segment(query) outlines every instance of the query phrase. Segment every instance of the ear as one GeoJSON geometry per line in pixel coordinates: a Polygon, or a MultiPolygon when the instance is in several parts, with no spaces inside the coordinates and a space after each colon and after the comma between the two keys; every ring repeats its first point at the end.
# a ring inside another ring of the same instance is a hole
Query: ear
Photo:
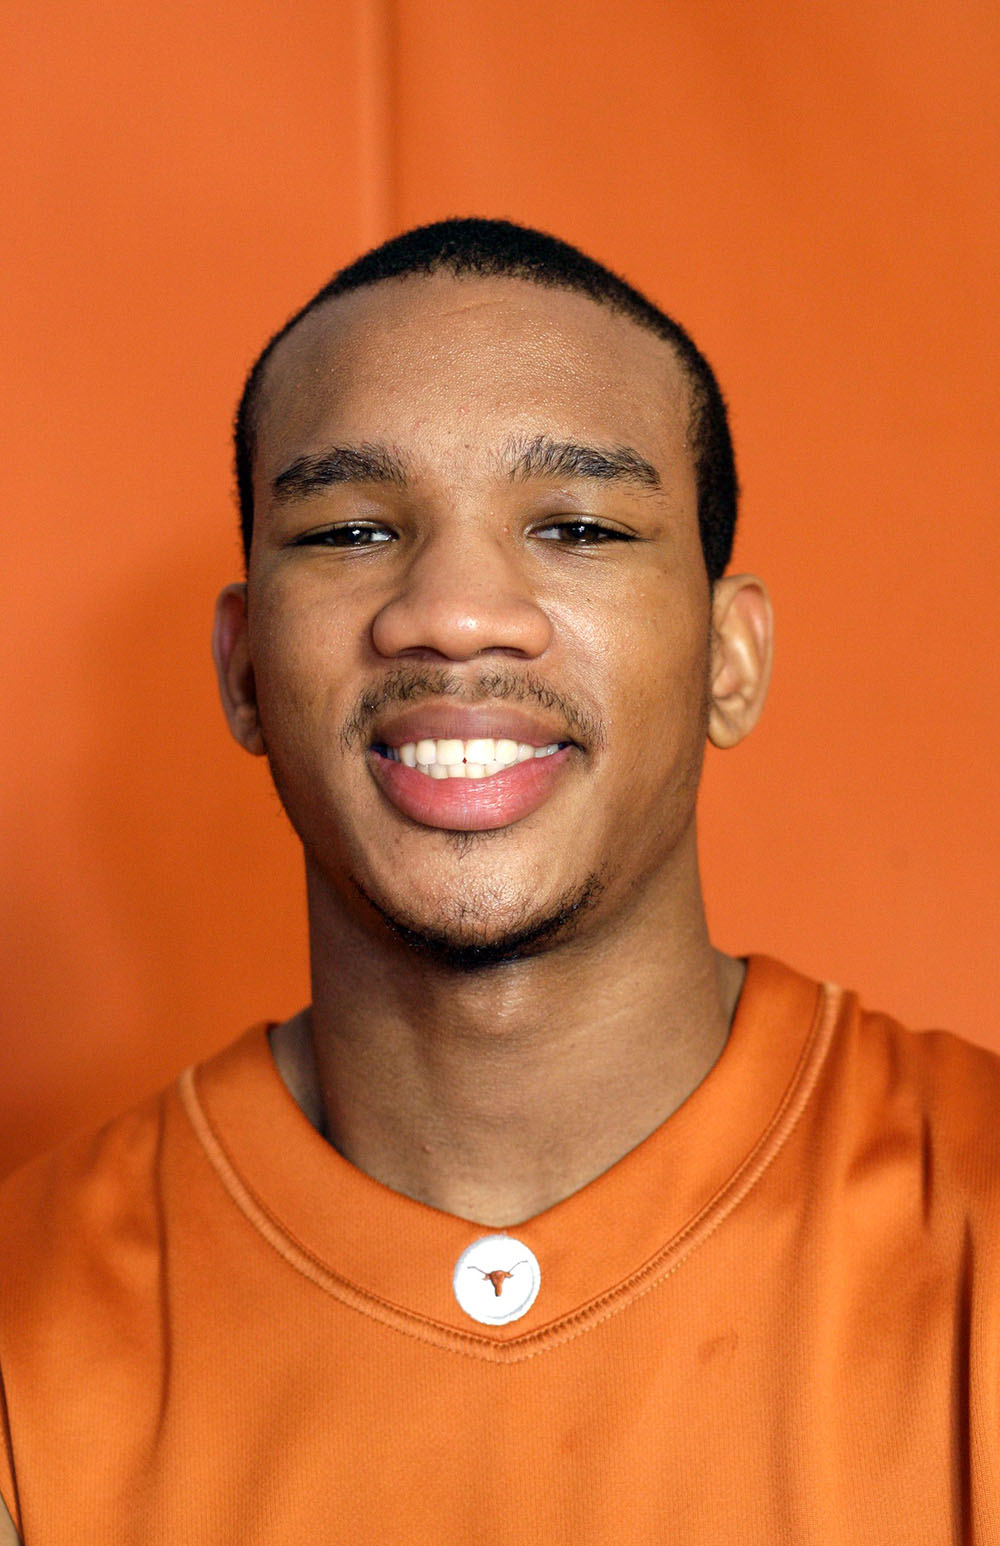
{"type": "Polygon", "coordinates": [[[219,596],[216,605],[212,645],[223,707],[233,736],[249,752],[258,756],[266,753],[258,715],[255,682],[249,647],[246,584],[235,583],[226,587],[219,596]]]}
{"type": "Polygon", "coordinates": [[[769,596],[763,582],[753,575],[724,576],[714,587],[712,607],[712,640],[709,737],[715,746],[725,749],[736,745],[753,729],[762,711],[770,679],[773,654],[773,615],[769,596]]]}

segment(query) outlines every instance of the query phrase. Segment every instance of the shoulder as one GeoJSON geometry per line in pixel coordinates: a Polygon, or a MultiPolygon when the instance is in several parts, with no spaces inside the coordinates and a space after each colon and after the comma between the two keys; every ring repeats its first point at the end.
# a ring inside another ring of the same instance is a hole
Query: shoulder
{"type": "Polygon", "coordinates": [[[947,1212],[956,1223],[960,1217],[988,1226],[1000,1221],[1000,1056],[945,1030],[911,1030],[891,1015],[867,1008],[855,994],[830,987],[827,992],[838,1007],[825,1066],[816,1091],[817,1113],[826,1146],[838,1148],[855,1182],[910,1178],[921,1193],[923,1209],[947,1212]]]}
{"type": "Polygon", "coordinates": [[[810,980],[776,962],[755,956],[747,980],[760,1037],[777,1051],[785,1041],[802,1052],[793,1084],[800,1094],[797,1153],[804,1186],[826,1186],[829,1195],[842,1197],[909,1196],[917,1206],[919,1216],[979,1221],[986,1233],[1000,1218],[1000,1055],[944,1030],[912,1030],[892,1015],[868,1008],[856,993],[810,980]]]}
{"type": "MultiPolygon", "coordinates": [[[[73,1140],[19,1168],[0,1185],[0,1493],[12,1507],[17,1498],[13,1456],[24,1457],[25,1435],[55,1427],[76,1414],[74,1389],[86,1391],[92,1367],[115,1360],[115,1345],[133,1321],[135,1304],[148,1300],[160,1257],[156,1178],[164,1119],[162,1097],[108,1124],[97,1133],[73,1140]]],[[[0,1507],[0,1544],[5,1542],[3,1511],[0,1507]]]]}
{"type": "MultiPolygon", "coordinates": [[[[41,1474],[31,1457],[48,1453],[57,1432],[84,1432],[121,1410],[133,1411],[134,1438],[143,1412],[155,1424],[156,1371],[170,1366],[163,1315],[180,1241],[194,1242],[194,1257],[210,1271],[209,1240],[223,1190],[193,1123],[185,1093],[194,1081],[188,1073],[165,1090],[92,1133],[77,1137],[21,1167],[0,1184],[0,1495],[10,1506],[15,1497],[12,1455],[18,1455],[18,1469],[41,1474]]],[[[257,1027],[201,1066],[197,1077],[231,1092],[237,1109],[243,1109],[239,1081],[244,1064],[256,1067],[267,1060],[264,1027],[257,1027]]],[[[4,1539],[0,1509],[0,1546],[4,1539]]]]}
{"type": "MultiPolygon", "coordinates": [[[[194,1165],[203,1164],[202,1150],[194,1135],[184,1091],[194,1077],[225,1088],[238,1084],[246,1069],[267,1061],[266,1026],[260,1024],[158,1093],[94,1131],[73,1138],[25,1164],[0,1183],[0,1283],[21,1261],[34,1265],[40,1257],[49,1275],[58,1260],[92,1259],[95,1243],[100,1242],[106,1256],[118,1245],[134,1259],[143,1241],[159,1241],[159,1219],[166,1204],[182,1205],[194,1165]]],[[[81,1262],[72,1260],[72,1270],[77,1271],[81,1262]]]]}
{"type": "Polygon", "coordinates": [[[115,1242],[136,1244],[149,1235],[168,1096],[159,1096],[109,1123],[96,1132],[73,1139],[22,1166],[0,1185],[0,1277],[4,1318],[22,1292],[36,1299],[40,1277],[50,1284],[54,1274],[77,1280],[93,1261],[97,1241],[104,1251],[115,1242]]]}
{"type": "Polygon", "coordinates": [[[891,1111],[896,1107],[917,1113],[937,1131],[957,1142],[986,1141],[995,1155],[1000,1155],[1000,1055],[943,1029],[914,1030],[906,1027],[890,1015],[866,1008],[850,993],[844,999],[845,1040],[857,1066],[857,1074],[891,1111]]]}
{"type": "Polygon", "coordinates": [[[947,1179],[966,1196],[989,1206],[993,1215],[1000,1214],[1000,1056],[945,1030],[914,1031],[904,1027],[887,1015],[860,1010],[858,1035],[870,1058],[883,1072],[887,1112],[902,1121],[919,1122],[925,1165],[936,1164],[939,1179],[947,1179]]]}

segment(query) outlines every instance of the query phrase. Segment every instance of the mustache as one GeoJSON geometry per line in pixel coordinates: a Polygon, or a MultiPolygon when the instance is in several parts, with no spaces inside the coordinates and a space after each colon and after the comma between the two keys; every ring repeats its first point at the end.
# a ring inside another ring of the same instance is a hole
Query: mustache
{"type": "Polygon", "coordinates": [[[600,716],[533,674],[493,668],[481,671],[473,677],[462,676],[444,667],[397,668],[361,694],[341,731],[342,744],[349,751],[367,743],[371,726],[378,716],[391,707],[433,698],[449,697],[479,706],[492,701],[532,705],[561,718],[572,739],[587,748],[594,749],[604,746],[604,728],[600,716]]]}

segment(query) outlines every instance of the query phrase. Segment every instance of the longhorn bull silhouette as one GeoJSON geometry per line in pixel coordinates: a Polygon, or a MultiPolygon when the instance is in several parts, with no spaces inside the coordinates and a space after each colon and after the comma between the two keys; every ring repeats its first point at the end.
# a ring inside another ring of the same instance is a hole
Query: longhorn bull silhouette
{"type": "Polygon", "coordinates": [[[491,1283],[495,1296],[500,1297],[502,1293],[504,1283],[510,1278],[519,1266],[528,1264],[527,1259],[521,1259],[508,1270],[496,1268],[488,1272],[472,1263],[466,1263],[468,1270],[477,1270],[483,1278],[491,1283]]]}

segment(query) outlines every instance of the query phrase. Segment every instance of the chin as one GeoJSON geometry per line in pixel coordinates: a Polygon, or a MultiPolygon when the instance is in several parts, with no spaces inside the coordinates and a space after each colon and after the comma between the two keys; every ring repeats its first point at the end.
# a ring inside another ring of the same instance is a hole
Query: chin
{"type": "Polygon", "coordinates": [[[394,935],[412,951],[445,968],[463,972],[473,972],[523,960],[552,950],[572,939],[604,890],[602,879],[595,875],[542,911],[531,913],[526,909],[517,917],[490,922],[486,908],[475,908],[467,901],[454,917],[425,920],[394,910],[377,900],[355,880],[356,889],[394,935]]]}

